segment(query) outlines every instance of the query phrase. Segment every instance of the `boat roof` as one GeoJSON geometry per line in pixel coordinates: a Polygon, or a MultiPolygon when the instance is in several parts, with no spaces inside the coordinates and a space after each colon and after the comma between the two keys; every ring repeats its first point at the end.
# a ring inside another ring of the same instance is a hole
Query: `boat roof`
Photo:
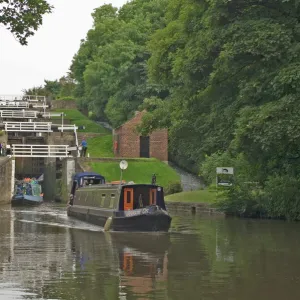
{"type": "Polygon", "coordinates": [[[162,186],[158,185],[142,183],[141,184],[139,183],[126,183],[121,186],[123,187],[130,187],[141,186],[145,186],[155,188],[162,188],[162,186]]]}
{"type": "Polygon", "coordinates": [[[79,181],[82,178],[101,179],[105,180],[104,176],[101,175],[97,173],[93,172],[81,172],[83,173],[79,173],[75,174],[73,180],[79,181]]]}

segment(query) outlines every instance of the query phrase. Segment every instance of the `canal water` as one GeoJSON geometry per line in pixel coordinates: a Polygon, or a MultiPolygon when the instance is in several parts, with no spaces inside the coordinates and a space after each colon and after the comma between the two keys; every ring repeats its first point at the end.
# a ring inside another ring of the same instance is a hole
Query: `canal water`
{"type": "Polygon", "coordinates": [[[65,299],[69,300],[134,299],[170,299],[174,300],[191,299],[239,300],[280,299],[292,300],[300,298],[300,223],[290,223],[281,221],[228,219],[221,217],[212,217],[184,215],[174,216],[171,231],[167,234],[103,233],[100,228],[68,218],[63,208],[57,208],[47,205],[36,208],[20,208],[0,207],[0,300],[21,299],[65,299]]]}

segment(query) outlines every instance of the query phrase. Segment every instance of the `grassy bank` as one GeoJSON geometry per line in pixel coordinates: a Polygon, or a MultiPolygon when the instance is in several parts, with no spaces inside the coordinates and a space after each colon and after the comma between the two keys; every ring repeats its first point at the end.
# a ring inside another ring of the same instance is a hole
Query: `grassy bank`
{"type": "MultiPolygon", "coordinates": [[[[52,110],[52,112],[61,112],[65,114],[65,118],[70,120],[70,121],[78,126],[85,126],[85,130],[79,130],[79,132],[84,132],[99,133],[110,134],[110,132],[102,126],[91,120],[86,116],[76,109],[55,109],[57,110],[52,110]]],[[[61,117],[53,117],[53,119],[61,119],[61,117]]]]}
{"type": "Polygon", "coordinates": [[[174,194],[166,196],[165,199],[166,201],[179,202],[185,202],[204,203],[214,203],[216,200],[216,193],[217,192],[206,189],[204,190],[200,190],[184,192],[174,194]]]}
{"type": "MultiPolygon", "coordinates": [[[[138,161],[132,161],[128,160],[128,169],[123,172],[123,179],[127,181],[133,181],[136,183],[151,183],[152,174],[155,173],[157,177],[157,184],[164,186],[166,186],[171,182],[180,182],[180,177],[174,170],[164,163],[158,160],[154,159],[141,159],[138,161]]],[[[89,164],[91,166],[92,170],[105,176],[106,180],[109,181],[120,180],[120,173],[119,162],[117,161],[115,162],[93,162],[89,164]]]]}
{"type": "Polygon", "coordinates": [[[112,136],[113,135],[104,135],[106,136],[101,136],[87,139],[88,146],[88,150],[87,152],[89,153],[90,157],[114,157],[113,149],[112,136]]]}

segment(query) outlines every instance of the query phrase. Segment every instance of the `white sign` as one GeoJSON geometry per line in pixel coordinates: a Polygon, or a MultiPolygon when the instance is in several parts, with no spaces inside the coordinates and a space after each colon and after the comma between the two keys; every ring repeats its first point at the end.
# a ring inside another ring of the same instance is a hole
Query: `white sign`
{"type": "Polygon", "coordinates": [[[219,174],[229,174],[233,175],[234,173],[234,168],[232,167],[217,167],[216,169],[216,173],[219,174]]]}
{"type": "Polygon", "coordinates": [[[216,180],[216,184],[220,186],[232,186],[233,182],[234,168],[232,167],[217,167],[216,170],[217,175],[216,180]]]}

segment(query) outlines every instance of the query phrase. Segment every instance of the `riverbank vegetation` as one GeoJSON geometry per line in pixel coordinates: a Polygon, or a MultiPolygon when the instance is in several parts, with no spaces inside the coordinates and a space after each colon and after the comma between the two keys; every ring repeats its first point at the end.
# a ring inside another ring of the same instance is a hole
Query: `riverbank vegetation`
{"type": "MultiPolygon", "coordinates": [[[[110,134],[110,132],[102,126],[91,120],[81,112],[79,110],[75,109],[58,109],[51,111],[54,112],[60,112],[65,114],[64,118],[68,120],[70,120],[71,124],[75,124],[78,126],[83,126],[86,128],[84,129],[79,129],[79,132],[86,132],[95,133],[110,134]]],[[[52,119],[61,119],[61,117],[52,117],[52,119]]]]}
{"type": "Polygon", "coordinates": [[[222,210],[242,216],[256,216],[300,220],[300,136],[299,132],[300,60],[300,33],[299,29],[300,7],[297,0],[263,0],[259,1],[245,0],[212,0],[133,0],[118,9],[105,4],[93,12],[94,25],[88,32],[71,64],[69,78],[73,79],[74,87],[72,93],[76,98],[80,107],[89,110],[94,118],[107,121],[115,128],[131,117],[135,110],[148,109],[139,131],[145,135],[157,128],[165,127],[169,129],[170,158],[178,165],[203,177],[209,185],[214,181],[216,166],[231,166],[235,168],[235,183],[227,192],[227,196],[218,202],[222,210]]]}

